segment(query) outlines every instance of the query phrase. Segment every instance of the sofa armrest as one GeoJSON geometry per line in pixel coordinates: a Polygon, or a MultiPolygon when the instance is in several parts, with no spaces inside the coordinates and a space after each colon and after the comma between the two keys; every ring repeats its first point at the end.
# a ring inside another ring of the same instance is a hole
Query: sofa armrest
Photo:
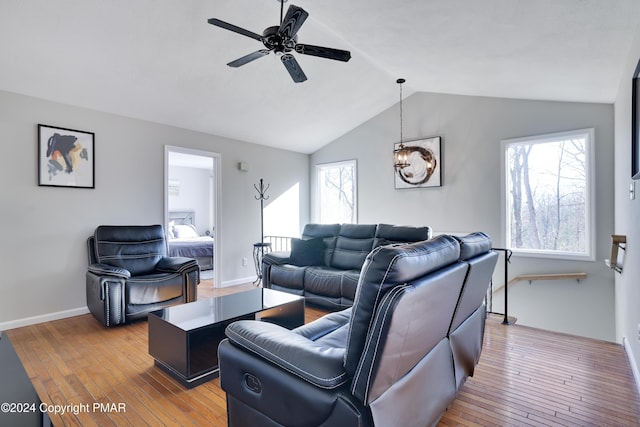
{"type": "Polygon", "coordinates": [[[232,323],[226,329],[225,333],[232,343],[247,350],[320,388],[329,389],[335,388],[345,383],[347,378],[343,364],[345,352],[343,348],[333,348],[313,341],[287,329],[271,323],[256,321],[246,320],[232,323]]]}
{"type": "Polygon", "coordinates": [[[88,266],[88,271],[99,276],[112,276],[127,279],[131,278],[131,273],[126,269],[105,264],[100,263],[96,263],[88,266]]]}
{"type": "Polygon", "coordinates": [[[263,264],[275,265],[279,265],[286,264],[290,263],[290,258],[291,254],[290,251],[279,251],[273,252],[265,253],[262,260],[263,264]]]}
{"type": "Polygon", "coordinates": [[[126,318],[124,299],[126,278],[121,275],[105,274],[103,269],[96,267],[101,264],[91,264],[95,267],[94,271],[89,270],[86,274],[86,294],[87,306],[96,319],[105,326],[113,326],[125,323],[126,318]]]}
{"type": "Polygon", "coordinates": [[[290,251],[278,251],[274,252],[265,253],[262,258],[262,264],[261,268],[262,282],[263,287],[267,288],[271,288],[270,270],[273,265],[282,265],[290,263],[290,251]]]}
{"type": "Polygon", "coordinates": [[[156,267],[156,271],[171,273],[179,273],[186,272],[195,268],[198,268],[198,264],[196,260],[192,258],[184,257],[163,257],[158,263],[156,267]]]}

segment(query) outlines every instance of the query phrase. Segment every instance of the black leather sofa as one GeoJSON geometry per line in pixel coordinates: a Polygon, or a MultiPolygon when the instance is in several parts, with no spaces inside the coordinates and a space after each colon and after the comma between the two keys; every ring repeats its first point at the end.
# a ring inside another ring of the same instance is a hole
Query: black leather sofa
{"type": "Polygon", "coordinates": [[[197,286],[199,282],[199,267],[196,259],[181,257],[168,257],[164,232],[161,225],[137,226],[114,226],[104,225],[98,227],[92,236],[87,239],[88,259],[88,270],[86,274],[86,292],[87,306],[96,319],[106,326],[119,325],[136,319],[145,318],[149,312],[173,305],[195,301],[197,297],[197,286]]]}
{"type": "Polygon", "coordinates": [[[481,354],[486,313],[484,299],[496,264],[497,254],[491,248],[491,239],[481,232],[458,238],[442,235],[428,241],[376,247],[367,257],[362,269],[353,307],[330,314],[291,331],[270,323],[254,321],[238,321],[226,327],[227,338],[219,345],[220,380],[222,389],[226,392],[229,426],[431,426],[437,423],[477,364],[481,354]]]}
{"type": "Polygon", "coordinates": [[[266,253],[263,258],[262,271],[263,287],[292,293],[304,296],[307,303],[334,311],[352,306],[361,269],[366,257],[373,249],[386,244],[422,241],[430,238],[432,231],[430,227],[414,227],[383,224],[311,224],[305,226],[300,239],[291,239],[291,251],[266,253]]]}

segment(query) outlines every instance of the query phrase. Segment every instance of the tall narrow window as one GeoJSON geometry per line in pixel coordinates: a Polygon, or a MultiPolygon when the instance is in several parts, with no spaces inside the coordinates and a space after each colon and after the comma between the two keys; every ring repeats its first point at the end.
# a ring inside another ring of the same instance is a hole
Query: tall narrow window
{"type": "Polygon", "coordinates": [[[319,165],[316,167],[317,189],[317,204],[319,223],[357,223],[357,181],[356,160],[340,162],[319,165]]]}
{"type": "Polygon", "coordinates": [[[504,204],[503,223],[505,227],[506,245],[516,253],[520,252],[532,255],[594,260],[594,223],[592,154],[594,129],[579,130],[503,141],[503,190],[504,204]]]}

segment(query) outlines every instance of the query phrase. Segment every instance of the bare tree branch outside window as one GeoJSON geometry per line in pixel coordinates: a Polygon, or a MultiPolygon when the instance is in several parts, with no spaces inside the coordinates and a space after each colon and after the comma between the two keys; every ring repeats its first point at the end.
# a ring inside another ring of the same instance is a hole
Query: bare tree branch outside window
{"type": "Polygon", "coordinates": [[[505,145],[507,206],[508,217],[507,224],[508,243],[511,248],[539,251],[565,252],[583,254],[588,252],[589,246],[587,229],[590,215],[588,203],[589,199],[587,150],[588,136],[563,135],[557,139],[545,138],[541,140],[530,138],[525,142],[519,140],[505,145]]]}
{"type": "Polygon", "coordinates": [[[355,223],[357,219],[356,216],[357,211],[356,206],[356,170],[355,161],[349,161],[323,165],[319,165],[317,169],[318,191],[318,200],[321,223],[355,223]]]}

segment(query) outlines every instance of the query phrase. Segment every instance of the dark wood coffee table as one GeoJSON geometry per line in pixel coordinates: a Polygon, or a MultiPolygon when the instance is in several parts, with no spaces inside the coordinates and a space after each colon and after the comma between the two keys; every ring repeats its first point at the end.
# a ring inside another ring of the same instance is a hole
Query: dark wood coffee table
{"type": "Polygon", "coordinates": [[[148,317],[149,337],[149,354],[155,358],[155,364],[188,388],[197,386],[218,376],[218,359],[217,352],[219,343],[224,339],[226,326],[234,321],[246,319],[268,321],[290,329],[304,325],[304,297],[260,287],[252,290],[198,301],[171,307],[151,312],[148,317]]]}

